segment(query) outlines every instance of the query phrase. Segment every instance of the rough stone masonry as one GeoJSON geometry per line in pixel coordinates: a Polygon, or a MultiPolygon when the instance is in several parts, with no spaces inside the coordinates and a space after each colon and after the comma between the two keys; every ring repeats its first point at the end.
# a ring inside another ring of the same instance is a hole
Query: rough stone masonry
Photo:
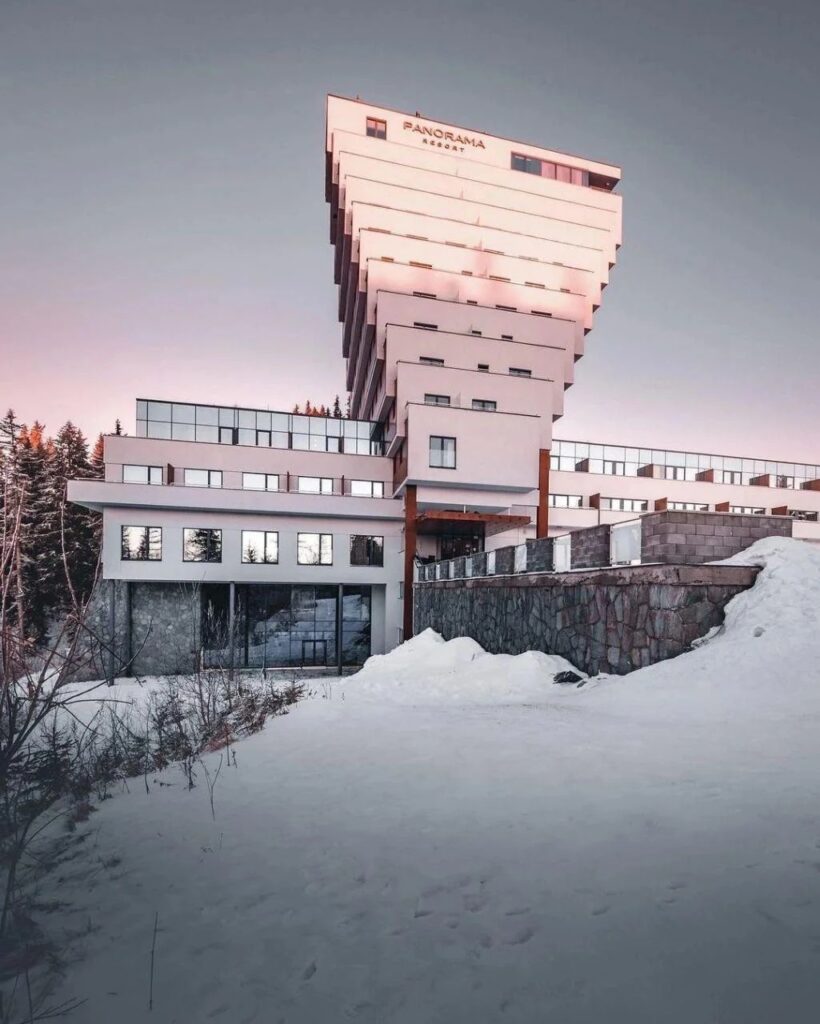
{"type": "Polygon", "coordinates": [[[752,585],[759,569],[753,567],[718,565],[662,565],[654,564],[583,570],[566,573],[541,573],[421,582],[414,587],[415,633],[431,627],[448,639],[469,635],[490,652],[517,654],[531,649],[562,655],[588,674],[604,672],[620,674],[681,654],[695,640],[723,621],[724,609],[730,599],[752,585]]]}

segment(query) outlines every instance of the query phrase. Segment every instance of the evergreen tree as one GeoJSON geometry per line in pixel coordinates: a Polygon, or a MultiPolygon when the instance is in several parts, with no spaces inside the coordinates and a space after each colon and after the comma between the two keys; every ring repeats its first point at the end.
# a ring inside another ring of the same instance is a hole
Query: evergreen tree
{"type": "MultiPolygon", "coordinates": [[[[91,453],[90,460],[91,473],[95,478],[104,479],[104,435],[100,432],[91,453]]],[[[116,429],[114,433],[119,433],[116,429]]],[[[117,424],[120,424],[118,419],[117,424]]]]}
{"type": "Polygon", "coordinates": [[[305,405],[305,415],[309,416],[313,414],[313,408],[311,404],[310,400],[308,400],[305,405]]]}
{"type": "Polygon", "coordinates": [[[94,476],[89,457],[87,441],[81,431],[69,421],[60,429],[55,440],[46,490],[48,511],[45,517],[45,531],[59,589],[55,603],[58,608],[68,610],[76,607],[90,595],[96,575],[98,559],[98,537],[97,514],[67,501],[67,484],[70,479],[94,476]]]}
{"type": "Polygon", "coordinates": [[[332,414],[333,418],[342,418],[343,416],[341,408],[339,395],[337,394],[334,399],[332,410],[332,414]]]}

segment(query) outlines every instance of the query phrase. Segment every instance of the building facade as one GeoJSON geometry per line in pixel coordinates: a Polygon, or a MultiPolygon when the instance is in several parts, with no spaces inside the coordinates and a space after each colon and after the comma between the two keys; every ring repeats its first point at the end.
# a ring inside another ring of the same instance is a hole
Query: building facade
{"type": "Polygon", "coordinates": [[[621,243],[620,168],[332,95],[326,106],[326,190],[351,418],[340,419],[154,399],[137,400],[136,435],[106,438],[104,481],[73,481],[69,497],[103,513],[103,578],[152,600],[196,602],[198,626],[189,656],[218,656],[230,631],[242,666],[354,664],[394,646],[413,631],[411,591],[416,560],[459,556],[665,508],[760,511],[793,516],[796,534],[820,541],[820,467],[557,440],[552,436],[621,243]]]}

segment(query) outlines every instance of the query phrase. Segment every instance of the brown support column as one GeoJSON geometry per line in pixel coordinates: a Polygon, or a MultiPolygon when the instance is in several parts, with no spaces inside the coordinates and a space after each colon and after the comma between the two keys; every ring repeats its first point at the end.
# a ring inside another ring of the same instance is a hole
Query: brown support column
{"type": "Polygon", "coordinates": [[[550,451],[542,448],[539,452],[539,492],[536,521],[536,538],[548,537],[549,513],[549,502],[548,504],[550,477],[550,451]]]}
{"type": "Polygon", "coordinates": [[[416,534],[417,502],[416,485],[408,485],[405,488],[404,502],[405,506],[404,559],[404,595],[403,618],[403,640],[409,640],[413,635],[413,593],[414,559],[416,551],[416,534]]]}

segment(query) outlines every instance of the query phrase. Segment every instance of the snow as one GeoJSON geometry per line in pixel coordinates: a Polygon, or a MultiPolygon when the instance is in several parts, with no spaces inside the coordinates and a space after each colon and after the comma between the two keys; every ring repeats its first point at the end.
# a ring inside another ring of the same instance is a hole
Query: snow
{"type": "MultiPolygon", "coordinates": [[[[519,1022],[667,1024],[765,1024],[815,1020],[820,988],[820,553],[797,541],[766,539],[733,561],[763,566],[754,588],[732,600],[723,631],[690,653],[625,677],[598,677],[579,687],[552,685],[552,674],[567,664],[547,655],[491,656],[467,639],[446,642],[428,632],[332,687],[316,683],[314,696],[236,747],[237,767],[222,767],[214,792],[214,817],[202,771],[196,789],[187,791],[178,768],[154,776],[147,795],[141,778],[101,807],[77,833],[81,840],[42,893],[71,903],[58,925],[84,938],[58,995],[89,1000],[71,1019],[79,1024],[204,1024],[215,1021],[303,1024],[350,1021],[408,1024],[519,1022]],[[155,912],[159,914],[153,1012],[148,1011],[149,962],[155,912]]],[[[208,755],[212,778],[220,755],[208,755]]]]}

